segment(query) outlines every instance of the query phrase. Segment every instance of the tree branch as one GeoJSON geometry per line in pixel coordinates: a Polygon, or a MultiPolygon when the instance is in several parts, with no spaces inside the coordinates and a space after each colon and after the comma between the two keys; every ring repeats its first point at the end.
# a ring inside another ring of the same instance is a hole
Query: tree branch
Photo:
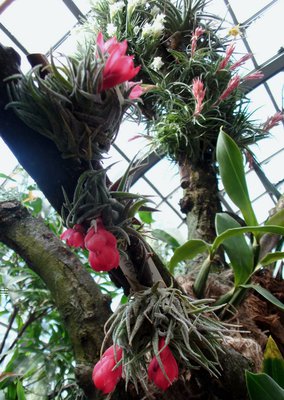
{"type": "Polygon", "coordinates": [[[103,327],[105,322],[110,315],[109,299],[101,293],[100,289],[78,259],[45,225],[42,219],[32,217],[24,206],[16,201],[7,201],[0,203],[0,240],[20,255],[34,272],[40,276],[50,291],[70,337],[77,365],[77,374],[78,382],[85,392],[90,400],[98,398],[91,381],[91,372],[94,364],[99,357],[100,347],[104,336],[103,327]]]}

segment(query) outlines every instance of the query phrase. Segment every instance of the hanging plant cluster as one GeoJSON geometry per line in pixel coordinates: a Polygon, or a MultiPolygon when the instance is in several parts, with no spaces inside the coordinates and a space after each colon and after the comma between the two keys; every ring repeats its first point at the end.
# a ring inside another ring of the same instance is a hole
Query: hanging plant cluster
{"type": "MultiPolygon", "coordinates": [[[[237,37],[241,31],[236,27],[226,27],[226,21],[220,22],[220,18],[206,11],[208,0],[186,1],[157,0],[148,2],[142,0],[111,2],[104,0],[98,2],[92,2],[91,11],[82,27],[91,41],[95,31],[103,31],[108,36],[115,35],[121,40],[127,40],[137,63],[142,66],[137,76],[146,84],[153,85],[153,89],[143,96],[143,103],[138,105],[151,132],[147,134],[154,148],[169,156],[173,161],[182,162],[189,157],[193,163],[201,159],[214,162],[217,137],[221,126],[236,141],[240,148],[246,149],[249,145],[267,136],[269,125],[255,122],[248,108],[248,100],[244,91],[247,81],[263,78],[261,71],[255,71],[250,74],[240,72],[240,68],[251,58],[252,54],[236,55],[237,37]]],[[[281,115],[274,116],[281,119],[281,115]]]]}
{"type": "Polygon", "coordinates": [[[165,391],[179,378],[189,379],[191,371],[203,368],[211,375],[218,377],[220,373],[219,368],[218,354],[228,328],[215,317],[214,312],[218,307],[209,307],[210,300],[194,300],[183,294],[179,289],[161,287],[159,283],[144,291],[134,293],[129,298],[128,303],[120,306],[108,321],[105,327],[105,344],[112,337],[113,345],[104,352],[100,360],[94,368],[93,379],[95,386],[106,394],[112,392],[121,378],[125,379],[125,386],[132,382],[138,393],[141,387],[149,396],[159,390],[165,391]]]}
{"type": "Polygon", "coordinates": [[[134,106],[143,90],[139,83],[131,81],[138,74],[140,67],[134,67],[133,56],[127,55],[127,41],[119,42],[114,37],[105,42],[100,32],[95,43],[87,48],[83,54],[72,57],[65,56],[56,60],[51,54],[51,62],[43,68],[40,64],[25,75],[15,75],[9,78],[9,89],[11,100],[7,107],[13,108],[17,115],[30,127],[52,140],[56,145],[64,158],[79,158],[87,161],[94,160],[100,160],[109,149],[116,136],[124,114],[130,106],[134,106]],[[41,77],[43,71],[45,76],[41,77]]]}

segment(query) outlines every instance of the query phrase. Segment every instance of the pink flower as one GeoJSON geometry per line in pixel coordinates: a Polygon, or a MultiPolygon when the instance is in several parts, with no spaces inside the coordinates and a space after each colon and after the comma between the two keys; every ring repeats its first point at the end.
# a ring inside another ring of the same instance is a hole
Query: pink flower
{"type": "Polygon", "coordinates": [[[126,56],[127,46],[127,41],[120,42],[119,43],[115,37],[110,39],[104,44],[103,36],[100,32],[97,39],[97,45],[103,53],[107,57],[103,71],[103,77],[102,90],[106,90],[111,88],[117,85],[132,79],[133,77],[137,75],[140,69],[140,66],[134,67],[133,56],[126,56]]]}
{"type": "Polygon", "coordinates": [[[144,92],[143,88],[138,83],[129,81],[128,84],[129,86],[127,87],[132,88],[129,94],[129,98],[132,99],[136,99],[140,97],[144,92]]]}
{"type": "Polygon", "coordinates": [[[240,79],[239,75],[237,75],[230,79],[230,80],[226,88],[220,96],[217,102],[219,102],[227,98],[231,93],[233,91],[238,87],[240,83],[240,79]]]}
{"type": "Polygon", "coordinates": [[[243,80],[243,81],[252,80],[261,79],[265,76],[264,75],[261,71],[257,71],[257,72],[251,74],[244,77],[243,80]]]}
{"type": "Polygon", "coordinates": [[[227,46],[226,51],[225,57],[223,59],[220,63],[217,71],[219,71],[225,68],[227,65],[231,56],[234,51],[235,47],[235,43],[233,42],[231,42],[230,45],[227,46]]]}
{"type": "Polygon", "coordinates": [[[204,85],[200,78],[199,77],[193,79],[192,92],[196,100],[196,105],[194,113],[195,116],[199,115],[202,110],[203,106],[202,102],[203,102],[205,96],[206,90],[205,88],[204,90],[204,85]]]}
{"type": "Polygon", "coordinates": [[[114,235],[110,232],[106,230],[100,221],[97,225],[97,231],[92,226],[89,230],[85,238],[85,245],[89,252],[89,262],[91,267],[96,271],[109,271],[114,268],[118,267],[120,258],[119,253],[117,247],[117,241],[114,235]]]}
{"type": "Polygon", "coordinates": [[[85,231],[83,226],[79,224],[75,224],[73,228],[70,228],[61,234],[60,239],[62,240],[66,240],[66,243],[68,246],[77,248],[80,247],[83,249],[85,248],[84,242],[85,236],[85,231]]]}
{"type": "Polygon", "coordinates": [[[279,125],[280,122],[284,120],[284,115],[282,112],[278,112],[273,115],[274,116],[269,117],[265,123],[263,125],[262,129],[267,132],[271,130],[274,127],[278,125],[279,125]]]}
{"type": "Polygon", "coordinates": [[[168,346],[165,346],[165,339],[160,337],[159,342],[159,351],[163,349],[159,354],[161,362],[164,368],[165,374],[163,372],[158,362],[157,357],[154,357],[151,361],[148,368],[148,374],[149,380],[155,382],[153,383],[163,391],[167,390],[178,377],[179,372],[177,363],[171,351],[168,346]]]}
{"type": "Polygon", "coordinates": [[[199,27],[197,27],[194,32],[191,39],[191,56],[193,56],[195,54],[197,42],[198,38],[206,31],[203,28],[199,27]]]}
{"type": "Polygon", "coordinates": [[[111,393],[115,388],[122,376],[122,365],[117,366],[118,362],[122,359],[122,349],[116,345],[116,353],[114,350],[114,346],[110,346],[105,352],[102,357],[95,366],[93,370],[92,377],[93,382],[95,386],[105,394],[111,393]]]}
{"type": "Polygon", "coordinates": [[[252,54],[249,53],[240,58],[240,60],[239,60],[230,66],[230,70],[232,71],[244,64],[245,62],[251,58],[252,58],[252,54]]]}

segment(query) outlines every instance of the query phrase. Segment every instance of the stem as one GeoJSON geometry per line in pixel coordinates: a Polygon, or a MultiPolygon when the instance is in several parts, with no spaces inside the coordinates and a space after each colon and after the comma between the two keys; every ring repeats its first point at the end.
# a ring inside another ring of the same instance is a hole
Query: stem
{"type": "MultiPolygon", "coordinates": [[[[4,336],[2,342],[0,346],[0,354],[1,354],[4,348],[6,340],[12,327],[14,321],[18,313],[18,308],[19,307],[15,306],[12,314],[4,336]]],[[[2,358],[0,361],[1,362],[2,358]]]]}
{"type": "Polygon", "coordinates": [[[203,297],[204,291],[206,284],[212,261],[208,256],[204,261],[198,274],[193,287],[194,293],[196,294],[197,298],[199,298],[203,297]]]}

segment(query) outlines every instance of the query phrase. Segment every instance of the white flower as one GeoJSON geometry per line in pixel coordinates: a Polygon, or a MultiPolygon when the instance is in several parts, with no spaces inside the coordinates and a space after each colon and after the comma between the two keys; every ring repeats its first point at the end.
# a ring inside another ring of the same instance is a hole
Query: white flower
{"type": "Polygon", "coordinates": [[[124,2],[125,1],[119,1],[109,5],[110,16],[111,20],[117,13],[123,9],[125,5],[124,2]]]}
{"type": "Polygon", "coordinates": [[[107,35],[110,36],[110,37],[115,35],[117,31],[117,27],[112,23],[108,23],[110,24],[107,24],[106,31],[107,31],[107,35]]]}
{"type": "Polygon", "coordinates": [[[164,25],[165,15],[163,14],[158,14],[155,19],[152,25],[153,33],[153,34],[157,36],[161,35],[164,29],[164,25]]]}
{"type": "Polygon", "coordinates": [[[163,62],[161,57],[154,57],[154,58],[151,64],[150,65],[151,68],[156,71],[160,70],[161,68],[164,64],[164,62],[163,62]]]}
{"type": "Polygon", "coordinates": [[[151,24],[147,23],[145,23],[142,30],[142,37],[150,35],[153,33],[153,28],[151,24]]]}
{"type": "Polygon", "coordinates": [[[128,10],[131,9],[135,8],[138,4],[139,6],[140,0],[128,0],[127,6],[128,10]]]}
{"type": "Polygon", "coordinates": [[[159,9],[156,5],[150,9],[152,10],[150,11],[151,15],[155,16],[156,15],[160,12],[160,7],[159,9]]]}

